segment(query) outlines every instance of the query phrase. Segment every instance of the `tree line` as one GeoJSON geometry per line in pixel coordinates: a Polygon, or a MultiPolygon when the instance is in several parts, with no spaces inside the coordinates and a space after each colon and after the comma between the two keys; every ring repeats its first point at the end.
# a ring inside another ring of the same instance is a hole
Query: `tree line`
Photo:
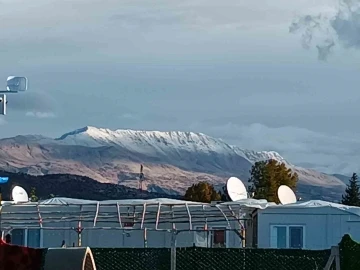
{"type": "MultiPolygon", "coordinates": [[[[265,199],[270,202],[280,203],[277,194],[278,186],[287,185],[295,192],[298,181],[298,174],[289,168],[283,163],[270,159],[271,160],[255,162],[251,168],[250,172],[248,191],[249,193],[253,194],[252,198],[257,199],[265,199]]],[[[193,185],[187,189],[184,197],[185,200],[208,203],[212,201],[230,201],[225,184],[218,192],[214,186],[206,182],[202,181],[193,185]]],[[[354,206],[360,206],[360,187],[358,183],[358,178],[356,173],[353,173],[346,188],[344,195],[342,195],[341,203],[345,205],[354,206]]]]}
{"type": "MultiPolygon", "coordinates": [[[[254,194],[253,198],[258,199],[265,199],[272,202],[279,202],[277,195],[277,190],[280,185],[286,185],[295,190],[298,179],[298,175],[289,168],[283,163],[270,159],[271,160],[257,162],[251,167],[250,174],[250,178],[248,179],[249,187],[248,191],[254,194]]],[[[206,182],[200,182],[195,184],[194,184],[186,190],[185,196],[185,200],[204,202],[208,203],[212,201],[230,201],[225,184],[221,189],[221,191],[216,191],[214,186],[206,182]]]]}

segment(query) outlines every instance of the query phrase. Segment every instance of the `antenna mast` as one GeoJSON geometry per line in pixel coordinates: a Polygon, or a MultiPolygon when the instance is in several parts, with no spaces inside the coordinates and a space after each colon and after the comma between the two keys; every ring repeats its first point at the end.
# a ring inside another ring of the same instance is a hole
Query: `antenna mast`
{"type": "Polygon", "coordinates": [[[143,171],[143,166],[141,163],[140,167],[139,182],[139,187],[138,187],[140,191],[144,191],[145,190],[144,181],[145,181],[143,171]]]}

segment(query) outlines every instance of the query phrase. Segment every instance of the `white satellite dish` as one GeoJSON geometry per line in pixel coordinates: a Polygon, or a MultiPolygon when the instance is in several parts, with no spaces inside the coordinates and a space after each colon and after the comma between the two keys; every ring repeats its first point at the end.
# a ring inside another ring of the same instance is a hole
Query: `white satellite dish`
{"type": "Polygon", "coordinates": [[[230,177],[227,181],[227,191],[229,196],[232,201],[236,201],[244,199],[247,199],[248,197],[247,191],[245,186],[240,179],[239,179],[235,177],[230,177]]]}
{"type": "Polygon", "coordinates": [[[21,91],[26,91],[28,87],[28,81],[26,77],[9,76],[7,79],[7,91],[12,91],[16,92],[21,91]]]}
{"type": "Polygon", "coordinates": [[[28,195],[24,188],[23,188],[19,186],[15,186],[12,190],[12,199],[15,203],[20,202],[28,202],[29,200],[28,195]]]}
{"type": "Polygon", "coordinates": [[[285,185],[281,185],[278,189],[277,193],[279,200],[281,203],[283,205],[295,203],[297,202],[297,199],[295,194],[291,188],[285,185]]]}

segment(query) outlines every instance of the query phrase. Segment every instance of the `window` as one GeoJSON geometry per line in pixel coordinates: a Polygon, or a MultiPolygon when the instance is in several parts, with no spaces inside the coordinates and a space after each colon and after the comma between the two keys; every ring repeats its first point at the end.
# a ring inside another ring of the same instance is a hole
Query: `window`
{"type": "Polygon", "coordinates": [[[194,226],[193,228],[197,231],[194,231],[194,245],[198,247],[210,247],[210,231],[204,229],[204,226],[194,226]]]}
{"type": "Polygon", "coordinates": [[[305,244],[305,233],[304,235],[305,226],[297,225],[272,225],[271,227],[270,238],[270,244],[271,248],[285,248],[300,249],[304,248],[305,244]]]}
{"type": "Polygon", "coordinates": [[[25,230],[23,229],[13,229],[11,232],[11,244],[17,245],[24,246],[25,242],[25,230]]]}
{"type": "Polygon", "coordinates": [[[134,227],[134,222],[128,221],[130,222],[124,222],[123,227],[126,228],[130,228],[134,227]]]}
{"type": "Polygon", "coordinates": [[[30,247],[35,248],[39,248],[40,246],[40,229],[28,229],[27,234],[27,246],[30,247]]]}
{"type": "Polygon", "coordinates": [[[195,226],[194,229],[198,231],[194,231],[194,242],[195,246],[204,247],[210,247],[214,248],[225,247],[227,246],[227,228],[225,227],[209,227],[209,230],[204,230],[204,226],[195,226]]]}
{"type": "Polygon", "coordinates": [[[226,247],[226,228],[224,227],[215,228],[217,227],[211,229],[215,229],[212,232],[212,247],[226,247]]]}
{"type": "Polygon", "coordinates": [[[40,229],[14,229],[10,232],[11,236],[11,244],[30,247],[37,248],[41,247],[40,242],[41,237],[40,234],[40,229]]]}
{"type": "Polygon", "coordinates": [[[126,228],[133,228],[135,223],[134,221],[134,217],[124,217],[122,223],[123,221],[123,227],[126,228]]]}
{"type": "Polygon", "coordinates": [[[289,247],[292,248],[303,248],[303,227],[289,227],[289,247]]]}

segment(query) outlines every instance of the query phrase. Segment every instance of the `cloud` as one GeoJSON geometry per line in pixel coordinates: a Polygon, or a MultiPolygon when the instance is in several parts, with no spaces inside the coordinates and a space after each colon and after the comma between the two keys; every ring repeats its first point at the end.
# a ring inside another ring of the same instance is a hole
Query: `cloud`
{"type": "Polygon", "coordinates": [[[137,120],[138,118],[138,116],[131,113],[125,113],[120,116],[121,119],[130,120],[137,120]]]}
{"type": "Polygon", "coordinates": [[[340,8],[338,12],[334,18],[330,22],[332,27],[335,31],[342,45],[346,48],[351,48],[360,49],[360,4],[358,0],[343,0],[340,4],[340,8]]]}
{"type": "Polygon", "coordinates": [[[28,113],[27,111],[25,115],[29,117],[33,117],[42,119],[45,118],[54,118],[55,116],[55,114],[51,112],[35,112],[29,111],[28,113]]]}
{"type": "Polygon", "coordinates": [[[8,96],[8,110],[14,110],[24,112],[32,111],[35,112],[54,112],[57,108],[57,102],[50,96],[44,92],[29,91],[25,93],[20,93],[8,96]]]}
{"type": "Polygon", "coordinates": [[[246,125],[238,125],[231,123],[210,127],[197,123],[193,128],[215,137],[219,137],[228,142],[245,149],[249,149],[258,151],[271,150],[279,152],[282,156],[290,162],[296,165],[315,169],[324,172],[349,174],[360,170],[360,166],[358,162],[360,155],[358,151],[360,147],[360,139],[353,137],[348,134],[336,134],[330,135],[312,131],[308,129],[291,126],[280,127],[276,128],[270,127],[257,123],[246,125]]]}
{"type": "Polygon", "coordinates": [[[7,123],[3,116],[0,115],[0,125],[5,125],[7,123]]]}
{"type": "Polygon", "coordinates": [[[187,0],[179,2],[157,1],[156,3],[144,1],[141,4],[128,6],[124,3],[115,15],[110,16],[110,20],[119,23],[120,27],[142,29],[171,28],[213,31],[220,30],[237,30],[260,27],[267,27],[272,24],[281,21],[280,17],[281,9],[276,6],[266,7],[272,11],[264,13],[264,9],[257,5],[251,6],[248,1],[228,0],[223,3],[216,1],[187,0]],[[264,18],[269,19],[268,24],[264,23],[264,18]]]}
{"type": "MultiPolygon", "coordinates": [[[[119,120],[121,120],[116,123],[121,124],[122,128],[136,129],[138,130],[142,129],[151,130],[157,129],[155,130],[162,130],[165,124],[170,129],[176,128],[176,124],[178,123],[178,118],[170,115],[171,114],[164,114],[153,112],[127,112],[119,116],[119,120]]],[[[118,128],[119,126],[114,127],[118,128]]]]}
{"type": "MultiPolygon", "coordinates": [[[[69,1],[37,0],[36,6],[25,0],[12,1],[2,0],[1,18],[3,22],[0,27],[2,34],[0,38],[4,47],[1,56],[16,64],[40,65],[38,63],[57,64],[76,63],[76,60],[89,61],[120,58],[131,59],[145,55],[148,62],[151,53],[179,55],[190,50],[192,58],[199,50],[206,51],[212,50],[207,56],[214,57],[213,50],[222,55],[227,49],[243,51],[239,48],[244,42],[252,45],[260,39],[266,39],[262,33],[271,31],[275,27],[284,31],[293,11],[300,9],[302,5],[282,0],[277,0],[275,4],[267,0],[261,5],[255,2],[244,0],[233,0],[219,1],[211,0],[155,1],[141,0],[137,1],[117,0],[86,0],[75,0],[69,1]],[[23,57],[23,47],[27,47],[26,58],[23,57]],[[53,12],[53,4],[57,4],[57,13],[53,12]],[[263,31],[259,34],[253,30],[263,31]]],[[[269,32],[273,38],[275,32],[269,32]]]]}
{"type": "Polygon", "coordinates": [[[338,9],[331,15],[322,13],[315,15],[309,15],[309,14],[296,18],[292,23],[288,32],[296,34],[301,32],[301,42],[304,49],[310,49],[314,43],[318,53],[318,59],[322,61],[326,61],[336,45],[339,45],[343,48],[347,49],[351,48],[356,49],[360,49],[360,4],[358,0],[340,0],[338,9]]]}
{"type": "Polygon", "coordinates": [[[26,93],[20,93],[12,95],[9,95],[8,100],[8,109],[23,112],[25,112],[27,116],[35,116],[41,118],[49,117],[49,115],[54,115],[57,108],[57,103],[52,97],[45,93],[39,92],[30,91],[26,93]]]}

